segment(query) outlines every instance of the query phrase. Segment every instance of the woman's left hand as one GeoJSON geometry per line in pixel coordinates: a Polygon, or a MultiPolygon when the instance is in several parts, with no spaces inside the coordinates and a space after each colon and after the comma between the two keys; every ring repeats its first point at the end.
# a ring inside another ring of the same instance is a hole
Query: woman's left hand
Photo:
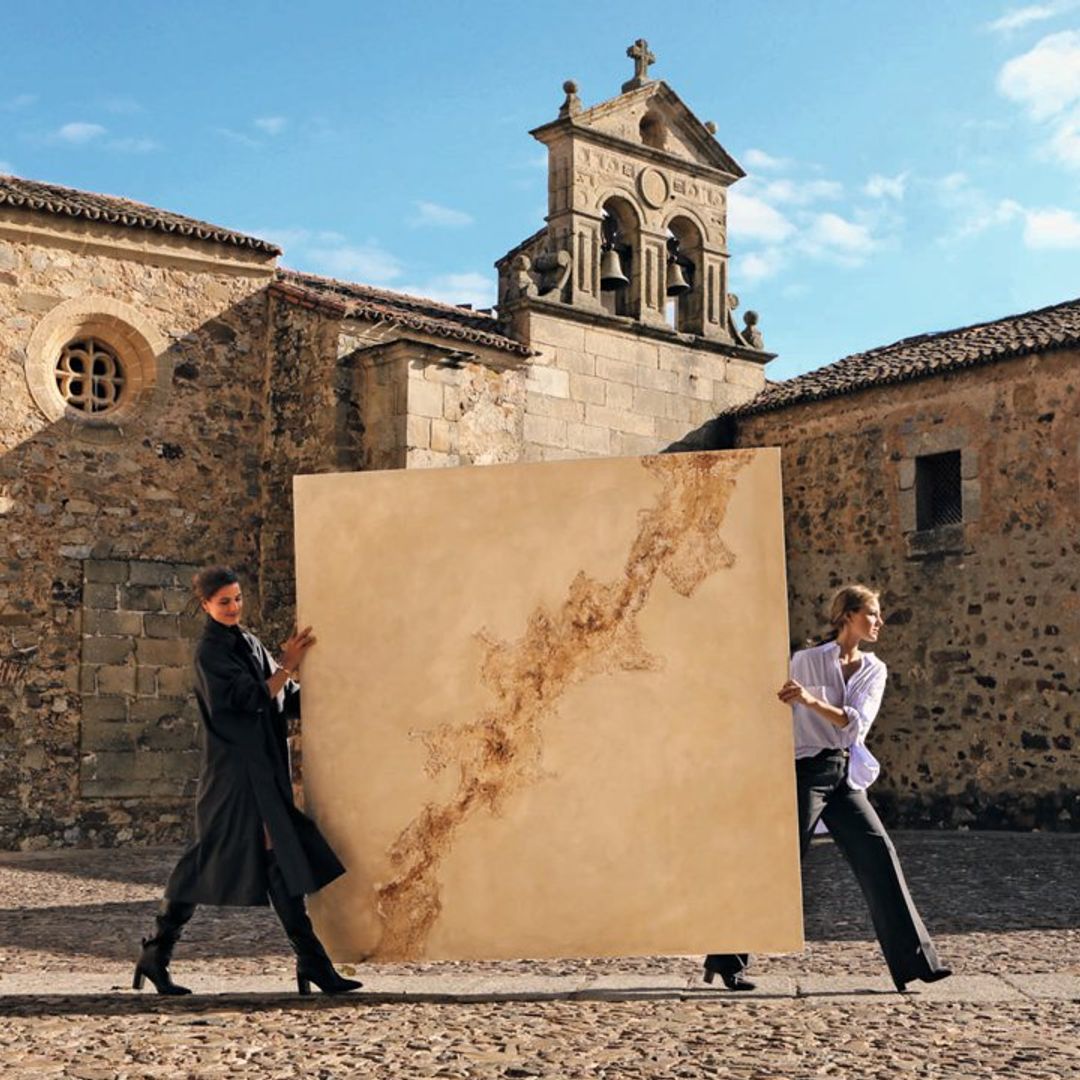
{"type": "Polygon", "coordinates": [[[787,680],[778,693],[778,697],[781,702],[787,705],[801,704],[809,707],[817,701],[801,684],[794,680],[787,680]]]}

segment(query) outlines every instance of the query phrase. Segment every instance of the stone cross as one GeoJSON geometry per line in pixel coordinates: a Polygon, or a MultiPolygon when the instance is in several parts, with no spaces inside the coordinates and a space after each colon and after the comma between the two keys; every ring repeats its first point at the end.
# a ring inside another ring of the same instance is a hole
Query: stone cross
{"type": "Polygon", "coordinates": [[[650,81],[648,77],[648,67],[655,62],[656,56],[649,50],[647,41],[643,39],[637,39],[632,46],[627,48],[627,54],[634,62],[634,77],[622,86],[623,92],[641,87],[650,81]]]}

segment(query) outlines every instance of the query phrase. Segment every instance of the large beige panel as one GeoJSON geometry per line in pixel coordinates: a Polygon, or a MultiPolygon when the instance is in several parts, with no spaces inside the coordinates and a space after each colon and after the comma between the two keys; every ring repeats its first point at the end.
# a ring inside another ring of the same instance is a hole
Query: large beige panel
{"type": "Polygon", "coordinates": [[[303,719],[306,800],[350,872],[312,902],[317,922],[336,958],[348,959],[553,957],[796,950],[803,944],[790,715],[774,696],[787,671],[787,618],[778,451],[743,451],[468,468],[306,476],[295,479],[299,619],[315,627],[319,642],[304,664],[303,719]]]}

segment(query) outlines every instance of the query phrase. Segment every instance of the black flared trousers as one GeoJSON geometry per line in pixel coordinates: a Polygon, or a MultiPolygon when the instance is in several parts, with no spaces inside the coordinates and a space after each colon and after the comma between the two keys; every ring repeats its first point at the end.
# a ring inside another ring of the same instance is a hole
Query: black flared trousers
{"type": "MultiPolygon", "coordinates": [[[[936,952],[912,899],[893,844],[864,791],[852,789],[847,782],[847,752],[830,750],[795,761],[801,858],[806,856],[818,819],[823,820],[839,849],[849,862],[865,896],[881,949],[893,979],[902,984],[926,976],[941,968],[936,952]]],[[[746,954],[713,954],[708,961],[715,971],[735,973],[747,966],[746,954]]]]}

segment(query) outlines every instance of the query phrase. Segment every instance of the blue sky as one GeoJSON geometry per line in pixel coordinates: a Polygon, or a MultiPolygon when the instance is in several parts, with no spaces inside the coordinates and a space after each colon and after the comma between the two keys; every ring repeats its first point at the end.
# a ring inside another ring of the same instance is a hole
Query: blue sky
{"type": "Polygon", "coordinates": [[[779,379],[905,336],[998,317],[1080,296],[1080,0],[906,0],[712,0],[598,2],[546,0],[544,4],[379,2],[188,2],[40,0],[5,8],[0,53],[0,171],[128,197],[278,241],[288,266],[483,307],[494,299],[494,260],[541,225],[546,208],[545,154],[527,131],[555,117],[566,77],[577,80],[585,106],[613,97],[632,70],[625,46],[645,36],[658,59],[650,74],[668,82],[699,117],[717,122],[717,138],[750,175],[732,189],[729,229],[733,290],[760,314],[767,347],[780,354],[767,373],[779,379]]]}

